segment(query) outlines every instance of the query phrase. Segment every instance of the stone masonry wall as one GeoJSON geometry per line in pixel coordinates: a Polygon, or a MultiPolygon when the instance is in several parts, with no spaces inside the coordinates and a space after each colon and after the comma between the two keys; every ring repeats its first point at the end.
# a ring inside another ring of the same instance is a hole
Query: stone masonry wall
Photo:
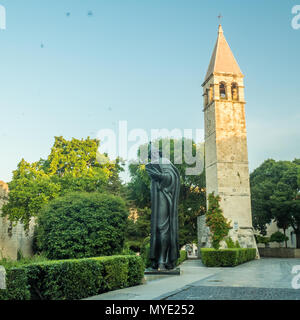
{"type": "MultiPolygon", "coordinates": [[[[205,130],[205,151],[206,173],[206,188],[207,195],[213,192],[221,196],[221,201],[220,205],[226,218],[230,220],[232,226],[229,235],[235,242],[237,239],[242,247],[252,247],[257,248],[252,223],[250,191],[248,162],[247,141],[247,136],[245,118],[244,86],[242,77],[235,77],[227,75],[214,75],[204,86],[204,93],[212,87],[213,89],[212,100],[207,103],[204,108],[205,130]],[[234,82],[238,84],[239,92],[239,101],[232,100],[230,86],[234,82]],[[224,81],[227,85],[227,96],[224,100],[219,97],[219,84],[224,81]]],[[[202,246],[208,246],[200,240],[202,246]]],[[[259,257],[258,250],[257,251],[257,257],[259,257]]]]}
{"type": "MultiPolygon", "coordinates": [[[[27,235],[25,231],[23,226],[20,222],[15,226],[6,218],[2,218],[0,215],[0,258],[8,258],[13,260],[17,260],[19,254],[25,257],[29,257],[33,255],[32,246],[33,234],[34,228],[34,224],[33,220],[30,224],[30,229],[27,235]]],[[[8,199],[8,186],[0,180],[0,214],[2,213],[1,209],[8,199]]]]}

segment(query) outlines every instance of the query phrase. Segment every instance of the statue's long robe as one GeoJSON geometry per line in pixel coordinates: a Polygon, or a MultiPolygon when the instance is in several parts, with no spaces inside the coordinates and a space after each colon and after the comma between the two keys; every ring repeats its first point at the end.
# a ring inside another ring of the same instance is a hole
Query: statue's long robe
{"type": "Polygon", "coordinates": [[[151,191],[151,206],[152,210],[151,219],[151,229],[150,252],[150,259],[155,263],[157,263],[160,255],[159,246],[159,240],[158,238],[160,233],[169,233],[169,247],[167,260],[167,264],[171,267],[175,267],[176,262],[179,257],[178,226],[178,202],[180,187],[180,176],[176,167],[170,162],[169,163],[149,164],[146,166],[148,174],[152,177],[151,191]],[[155,176],[159,176],[159,181],[152,178],[155,176]],[[167,206],[167,215],[165,210],[167,206]]]}

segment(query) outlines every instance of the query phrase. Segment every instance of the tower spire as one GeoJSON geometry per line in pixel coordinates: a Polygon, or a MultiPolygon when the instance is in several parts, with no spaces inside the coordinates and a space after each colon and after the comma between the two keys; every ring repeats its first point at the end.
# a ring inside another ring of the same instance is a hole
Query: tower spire
{"type": "Polygon", "coordinates": [[[218,33],[218,34],[223,33],[223,29],[221,24],[219,24],[218,33]]]}
{"type": "Polygon", "coordinates": [[[232,74],[243,77],[243,75],[237,62],[228,44],[224,35],[222,26],[223,25],[219,24],[218,31],[218,36],[213,52],[208,69],[206,74],[205,81],[213,74],[232,74]]]}

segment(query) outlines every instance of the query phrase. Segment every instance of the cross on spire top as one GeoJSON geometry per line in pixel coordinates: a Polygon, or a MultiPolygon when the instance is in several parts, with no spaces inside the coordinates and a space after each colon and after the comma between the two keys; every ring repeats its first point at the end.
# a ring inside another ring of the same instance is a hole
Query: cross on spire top
{"type": "Polygon", "coordinates": [[[217,18],[218,18],[220,23],[221,23],[221,19],[224,17],[220,14],[222,13],[220,13],[217,18]]]}

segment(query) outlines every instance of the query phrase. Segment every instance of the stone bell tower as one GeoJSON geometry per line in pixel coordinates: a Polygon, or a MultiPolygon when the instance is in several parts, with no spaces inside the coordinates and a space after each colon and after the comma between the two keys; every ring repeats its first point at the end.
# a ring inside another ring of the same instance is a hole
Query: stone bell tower
{"type": "MultiPolygon", "coordinates": [[[[224,36],[222,26],[219,24],[218,37],[202,87],[203,87],[205,128],[205,151],[206,189],[207,195],[213,192],[221,197],[221,206],[224,216],[230,220],[232,228],[229,234],[234,241],[238,240],[242,247],[252,247],[257,248],[253,232],[250,195],[246,126],[245,119],[245,108],[243,75],[224,36]]],[[[204,244],[202,239],[202,246],[209,246],[209,244],[204,244]]]]}

